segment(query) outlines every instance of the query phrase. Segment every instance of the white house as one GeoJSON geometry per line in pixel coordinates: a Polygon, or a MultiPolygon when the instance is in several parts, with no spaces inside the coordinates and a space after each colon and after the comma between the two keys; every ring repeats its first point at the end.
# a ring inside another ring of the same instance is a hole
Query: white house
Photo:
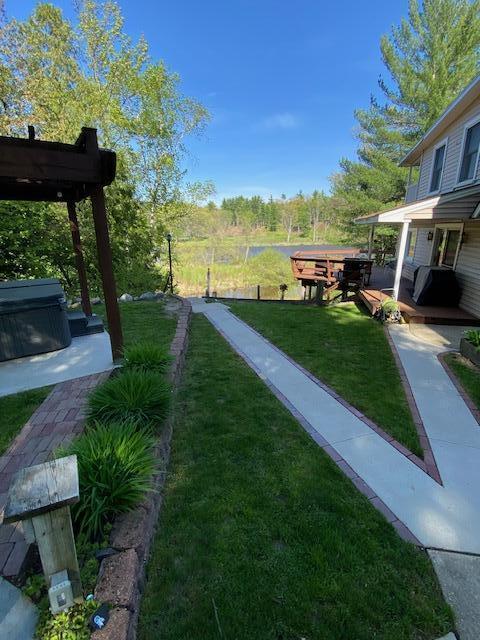
{"type": "Polygon", "coordinates": [[[355,223],[372,225],[372,233],[375,224],[389,224],[402,225],[397,249],[397,259],[394,290],[394,296],[398,297],[401,278],[413,279],[416,268],[422,265],[440,266],[454,271],[461,288],[459,308],[480,319],[480,102],[480,76],[478,76],[445,111],[401,162],[401,166],[410,167],[410,177],[405,200],[405,204],[394,209],[358,218],[355,223]],[[418,182],[411,183],[412,169],[418,166],[418,182]]]}

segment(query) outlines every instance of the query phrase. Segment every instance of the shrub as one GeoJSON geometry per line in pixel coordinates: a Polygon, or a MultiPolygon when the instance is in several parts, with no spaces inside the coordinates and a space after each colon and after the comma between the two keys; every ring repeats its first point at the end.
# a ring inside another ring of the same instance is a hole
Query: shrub
{"type": "Polygon", "coordinates": [[[133,369],[145,371],[154,371],[160,373],[164,373],[167,369],[171,361],[170,355],[160,346],[151,342],[142,342],[132,345],[124,350],[125,363],[124,368],[129,369],[133,369]]]}
{"type": "Polygon", "coordinates": [[[397,301],[392,298],[387,298],[383,299],[375,315],[381,322],[401,322],[401,315],[399,306],[397,301]]]}
{"type": "Polygon", "coordinates": [[[170,387],[159,373],[135,370],[128,370],[110,379],[93,391],[89,398],[88,405],[88,419],[93,420],[99,420],[103,422],[135,422],[144,426],[151,426],[164,420],[167,414],[170,401],[170,387]]]}
{"type": "Polygon", "coordinates": [[[480,350],[480,330],[469,330],[465,332],[465,333],[467,340],[476,347],[476,348],[480,350]]]}
{"type": "Polygon", "coordinates": [[[77,458],[80,488],[80,501],[71,509],[76,527],[89,540],[100,539],[104,534],[105,525],[113,520],[117,514],[129,511],[141,501],[151,485],[151,479],[155,466],[153,451],[154,440],[146,431],[139,429],[137,424],[125,423],[94,424],[85,433],[73,442],[65,453],[69,455],[75,454],[77,458]]]}

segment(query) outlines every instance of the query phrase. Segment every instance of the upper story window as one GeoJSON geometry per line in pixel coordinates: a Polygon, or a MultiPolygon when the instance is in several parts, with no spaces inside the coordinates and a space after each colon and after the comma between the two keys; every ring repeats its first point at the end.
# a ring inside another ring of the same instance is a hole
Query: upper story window
{"type": "Polygon", "coordinates": [[[443,169],[444,165],[446,150],[446,141],[444,141],[435,147],[432,168],[430,183],[430,192],[435,192],[440,190],[443,169]]]}
{"type": "Polygon", "coordinates": [[[464,138],[464,142],[458,181],[460,183],[470,181],[474,179],[476,171],[480,141],[480,122],[476,122],[475,124],[466,127],[464,138]]]}

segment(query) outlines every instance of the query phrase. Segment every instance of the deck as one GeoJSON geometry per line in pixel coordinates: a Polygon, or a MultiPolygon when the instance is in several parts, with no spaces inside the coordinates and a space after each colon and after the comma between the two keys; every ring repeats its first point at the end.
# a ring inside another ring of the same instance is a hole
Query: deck
{"type": "MultiPolygon", "coordinates": [[[[400,310],[406,322],[411,323],[457,325],[467,325],[480,326],[480,319],[457,307],[423,306],[419,306],[414,303],[411,297],[412,282],[402,278],[399,294],[399,301],[400,310]]],[[[393,287],[394,273],[391,268],[374,267],[372,273],[370,284],[359,292],[359,296],[373,315],[378,308],[381,302],[390,292],[382,293],[382,289],[393,287]]]]}

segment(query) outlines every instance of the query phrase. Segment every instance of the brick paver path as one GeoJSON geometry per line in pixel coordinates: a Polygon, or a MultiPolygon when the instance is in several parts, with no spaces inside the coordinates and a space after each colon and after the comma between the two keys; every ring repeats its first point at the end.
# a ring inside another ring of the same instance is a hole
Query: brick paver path
{"type": "MultiPolygon", "coordinates": [[[[46,461],[53,452],[62,445],[67,444],[84,429],[84,410],[87,397],[90,391],[109,376],[112,371],[107,371],[57,384],[45,400],[37,409],[14,440],[5,454],[0,457],[0,522],[3,517],[3,511],[6,503],[8,490],[13,476],[19,469],[46,461]]],[[[25,541],[21,522],[14,525],[0,524],[0,575],[12,579],[21,573],[28,556],[29,546],[25,541]]]]}

